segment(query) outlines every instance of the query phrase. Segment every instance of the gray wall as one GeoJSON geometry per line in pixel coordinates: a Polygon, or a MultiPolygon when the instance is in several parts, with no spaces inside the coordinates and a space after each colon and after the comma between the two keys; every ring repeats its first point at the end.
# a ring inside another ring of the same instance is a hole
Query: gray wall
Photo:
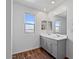
{"type": "Polygon", "coordinates": [[[6,0],[6,59],[11,59],[11,0],[6,0]]]}
{"type": "MultiPolygon", "coordinates": [[[[37,26],[35,26],[36,28],[35,28],[35,32],[34,33],[26,33],[24,32],[24,13],[30,12],[33,13],[35,15],[38,13],[38,11],[32,9],[27,8],[19,4],[16,4],[15,2],[13,6],[13,24],[12,24],[13,26],[12,26],[13,28],[12,29],[13,29],[13,38],[12,38],[12,51],[14,55],[14,53],[17,53],[17,52],[23,52],[23,51],[26,51],[32,49],[38,48],[40,45],[39,45],[39,33],[36,33],[38,31],[37,25],[38,26],[38,23],[36,23],[37,26]]],[[[36,22],[37,22],[37,21],[36,22]]]]}
{"type": "Polygon", "coordinates": [[[27,8],[27,7],[23,5],[18,3],[14,3],[13,6],[13,18],[11,26],[12,24],[11,28],[12,26],[12,52],[13,54],[16,53],[25,51],[37,48],[41,47],[40,46],[39,36],[40,30],[40,25],[41,27],[40,23],[41,25],[41,20],[45,19],[46,15],[45,17],[46,14],[44,13],[31,8],[27,8]],[[35,25],[35,32],[33,33],[25,33],[24,30],[24,13],[26,13],[29,12],[35,15],[36,16],[35,25]]]}

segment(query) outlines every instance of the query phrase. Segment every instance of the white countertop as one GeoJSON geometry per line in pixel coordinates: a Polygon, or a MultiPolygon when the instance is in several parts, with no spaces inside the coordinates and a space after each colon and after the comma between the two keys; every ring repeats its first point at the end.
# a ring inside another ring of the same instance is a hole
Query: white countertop
{"type": "Polygon", "coordinates": [[[56,34],[52,34],[42,33],[39,35],[45,37],[56,40],[62,40],[67,39],[67,35],[56,34]]]}

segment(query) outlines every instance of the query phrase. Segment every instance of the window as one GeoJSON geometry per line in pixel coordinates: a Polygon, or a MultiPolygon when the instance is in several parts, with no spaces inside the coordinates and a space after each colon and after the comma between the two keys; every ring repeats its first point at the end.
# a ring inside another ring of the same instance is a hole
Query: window
{"type": "Polygon", "coordinates": [[[35,25],[35,16],[31,15],[33,14],[26,13],[25,15],[24,13],[24,31],[27,32],[34,32],[35,28],[34,29],[35,25]]]}
{"type": "Polygon", "coordinates": [[[60,26],[61,21],[60,23],[60,21],[56,21],[55,24],[55,32],[59,32],[61,24],[60,26]]]}

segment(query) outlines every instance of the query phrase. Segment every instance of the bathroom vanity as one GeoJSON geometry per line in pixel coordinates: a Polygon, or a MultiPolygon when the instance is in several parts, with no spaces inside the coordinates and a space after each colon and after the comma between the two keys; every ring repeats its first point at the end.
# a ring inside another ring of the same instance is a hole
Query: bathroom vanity
{"type": "Polygon", "coordinates": [[[53,56],[57,59],[64,59],[66,56],[66,42],[67,36],[58,34],[41,34],[40,37],[40,44],[43,49],[44,49],[53,56]]]}

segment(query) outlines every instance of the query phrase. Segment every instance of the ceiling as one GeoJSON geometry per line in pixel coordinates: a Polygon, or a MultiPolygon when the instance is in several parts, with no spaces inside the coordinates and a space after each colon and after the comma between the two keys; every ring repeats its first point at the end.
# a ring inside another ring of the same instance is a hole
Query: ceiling
{"type": "Polygon", "coordinates": [[[55,16],[58,16],[66,18],[67,16],[67,11],[65,11],[61,13],[55,16]]]}
{"type": "Polygon", "coordinates": [[[48,12],[52,10],[57,6],[66,0],[15,0],[13,1],[24,5],[28,7],[36,9],[41,11],[48,12]],[[50,2],[54,1],[56,3],[53,4],[50,2]]]}

